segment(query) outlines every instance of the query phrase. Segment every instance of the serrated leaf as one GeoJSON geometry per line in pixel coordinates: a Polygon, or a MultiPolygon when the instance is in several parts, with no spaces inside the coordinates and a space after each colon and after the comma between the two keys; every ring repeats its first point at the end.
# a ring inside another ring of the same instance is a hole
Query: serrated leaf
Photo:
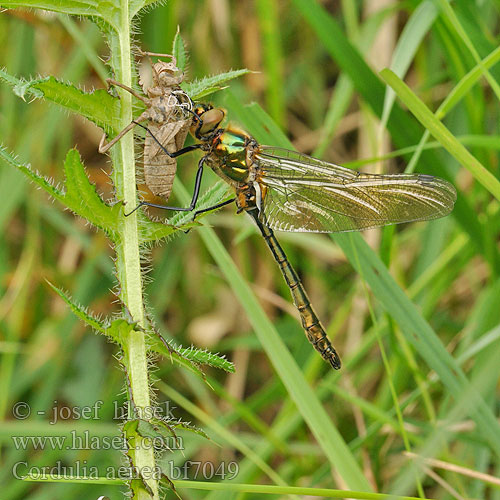
{"type": "Polygon", "coordinates": [[[68,14],[84,16],[96,16],[100,15],[98,7],[99,2],[80,0],[76,1],[66,0],[62,2],[58,0],[26,1],[17,1],[5,0],[0,3],[4,7],[25,7],[43,9],[68,14]]]}
{"type": "Polygon", "coordinates": [[[18,169],[30,179],[45,190],[56,199],[63,202],[64,198],[64,192],[55,187],[49,180],[32,169],[30,164],[21,163],[15,155],[8,153],[4,147],[0,147],[0,156],[5,162],[18,169]]]}
{"type": "Polygon", "coordinates": [[[157,419],[151,419],[150,423],[158,427],[162,427],[168,432],[172,433],[172,428],[186,430],[197,434],[209,440],[211,439],[202,429],[194,425],[189,422],[185,422],[181,420],[157,419]]]}
{"type": "MultiPolygon", "coordinates": [[[[228,193],[230,188],[228,184],[222,181],[218,181],[218,182],[205,191],[199,198],[196,207],[197,210],[202,210],[218,204],[228,197],[228,193]]],[[[183,228],[187,227],[193,223],[193,212],[179,212],[169,220],[169,224],[176,227],[183,228]]],[[[195,220],[199,220],[213,212],[206,212],[199,215],[195,220]]]]}
{"type": "Polygon", "coordinates": [[[192,95],[191,98],[196,101],[200,101],[201,100],[205,97],[212,94],[225,89],[229,87],[225,86],[217,86],[215,87],[209,87],[205,89],[199,93],[195,95],[192,95]]]}
{"type": "Polygon", "coordinates": [[[33,170],[30,165],[21,163],[15,156],[8,153],[5,149],[0,147],[0,157],[8,163],[18,169],[29,178],[70,209],[76,214],[84,218],[107,233],[109,237],[116,242],[117,236],[116,232],[122,212],[121,204],[116,204],[112,206],[107,205],[100,197],[96,191],[95,187],[89,180],[77,150],[70,150],[67,155],[64,167],[66,178],[66,193],[53,185],[50,181],[33,170]]]}
{"type": "Polygon", "coordinates": [[[105,333],[109,326],[109,322],[104,321],[100,319],[96,316],[89,312],[87,308],[80,304],[76,302],[67,294],[47,280],[46,280],[48,284],[63,300],[70,308],[75,315],[79,318],[86,324],[96,331],[101,333],[105,333]]]}
{"type": "Polygon", "coordinates": [[[159,222],[152,221],[141,216],[139,223],[140,239],[141,243],[145,243],[153,241],[160,241],[180,231],[187,231],[200,225],[198,222],[191,222],[181,225],[175,225],[159,222]]]}
{"type": "Polygon", "coordinates": [[[116,231],[120,222],[119,219],[122,215],[122,206],[118,203],[112,206],[107,205],[101,198],[97,192],[95,186],[89,180],[82,163],[78,151],[74,149],[69,151],[66,158],[64,167],[66,176],[66,192],[64,198],[64,204],[73,211],[104,231],[115,241],[118,237],[116,231]]]}
{"type": "MultiPolygon", "coordinates": [[[[144,438],[149,438],[153,439],[159,436],[163,436],[166,434],[158,432],[153,424],[151,420],[138,419],[137,433],[144,438]]],[[[172,431],[170,431],[169,434],[172,435],[172,431]]]]}
{"type": "Polygon", "coordinates": [[[70,84],[64,83],[59,81],[53,77],[45,77],[47,78],[35,79],[27,82],[21,81],[13,88],[18,96],[24,99],[26,95],[32,95],[35,97],[42,97],[68,110],[83,116],[105,130],[109,134],[117,131],[119,125],[113,121],[113,117],[118,115],[117,107],[119,106],[119,101],[113,97],[104,89],[98,89],[88,93],[70,84]]]}
{"type": "Polygon", "coordinates": [[[247,69],[239,69],[200,79],[193,82],[188,82],[181,84],[181,86],[193,100],[197,100],[201,96],[206,95],[205,92],[208,89],[214,89],[209,93],[212,93],[220,89],[223,84],[233,79],[252,72],[247,69]]]}
{"type": "MultiPolygon", "coordinates": [[[[63,14],[90,17],[105,31],[108,31],[110,25],[118,33],[123,24],[122,15],[123,6],[117,1],[111,1],[99,2],[88,0],[67,0],[63,1],[57,0],[44,0],[38,1],[34,0],[20,1],[5,0],[0,3],[1,6],[10,8],[17,7],[23,7],[46,10],[63,14]]],[[[150,2],[144,1],[133,0],[128,3],[128,13],[129,21],[142,9],[150,2]]]]}
{"type": "Polygon", "coordinates": [[[203,350],[190,346],[192,347],[177,349],[183,358],[201,365],[208,365],[225,371],[231,373],[235,372],[234,364],[228,360],[222,355],[205,350],[203,350]]]}
{"type": "Polygon", "coordinates": [[[138,424],[136,428],[137,433],[142,437],[154,439],[160,437],[168,437],[173,436],[177,441],[177,436],[174,429],[180,429],[192,432],[203,437],[208,440],[211,440],[207,433],[200,428],[188,422],[183,421],[180,419],[172,419],[156,418],[154,417],[148,420],[138,419],[138,424]]]}
{"type": "Polygon", "coordinates": [[[35,98],[43,98],[43,93],[39,90],[35,88],[31,88],[31,81],[21,80],[16,83],[13,87],[13,91],[15,95],[26,101],[25,97],[26,93],[35,98]]]}
{"type": "Polygon", "coordinates": [[[185,348],[176,345],[171,341],[166,341],[159,332],[151,330],[148,339],[148,348],[153,351],[166,357],[170,357],[179,364],[183,365],[199,375],[205,380],[205,374],[200,370],[199,365],[206,365],[221,369],[227,372],[235,373],[234,365],[223,356],[209,352],[205,350],[201,350],[193,347],[185,348]]]}
{"type": "Polygon", "coordinates": [[[25,80],[21,80],[9,74],[5,69],[6,68],[1,68],[0,71],[0,79],[4,81],[13,87],[14,87],[19,84],[20,84],[25,80]]]}
{"type": "MultiPolygon", "coordinates": [[[[198,221],[212,212],[207,212],[199,215],[195,221],[193,221],[193,212],[179,212],[166,223],[154,222],[144,218],[139,219],[141,242],[159,241],[172,235],[179,231],[187,231],[193,228],[202,226],[198,221]]],[[[228,196],[228,185],[220,180],[213,186],[208,189],[204,194],[200,196],[196,208],[199,210],[218,204],[228,196]]]]}
{"type": "Polygon", "coordinates": [[[181,71],[185,71],[186,66],[188,57],[186,51],[184,42],[181,36],[178,28],[175,36],[173,42],[172,53],[176,59],[177,66],[181,71]]]}
{"type": "Polygon", "coordinates": [[[94,330],[105,335],[118,344],[122,346],[124,337],[137,327],[136,323],[131,323],[122,318],[116,319],[112,321],[100,319],[96,315],[89,312],[88,308],[76,302],[67,294],[47,280],[46,280],[48,284],[63,300],[70,308],[75,315],[94,330]]]}

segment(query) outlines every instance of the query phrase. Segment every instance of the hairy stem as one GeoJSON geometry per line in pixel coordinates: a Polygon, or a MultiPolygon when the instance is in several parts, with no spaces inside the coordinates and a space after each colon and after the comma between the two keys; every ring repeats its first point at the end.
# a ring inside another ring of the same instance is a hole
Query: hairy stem
{"type": "MultiPolygon", "coordinates": [[[[117,274],[121,289],[121,299],[128,309],[134,321],[141,327],[145,326],[139,244],[137,212],[130,216],[123,217],[120,232],[120,241],[117,247],[117,274]]],[[[139,415],[151,405],[146,350],[145,336],[142,331],[132,330],[123,340],[124,355],[123,360],[129,379],[130,389],[134,407],[139,415]]],[[[127,134],[118,143],[113,152],[113,176],[117,199],[124,201],[126,207],[133,207],[136,203],[136,190],[133,134],[127,134]]],[[[129,87],[132,85],[132,70],[129,9],[128,1],[122,0],[120,31],[111,44],[111,59],[116,79],[129,87]]],[[[136,450],[131,454],[132,464],[139,473],[144,470],[153,471],[156,465],[153,448],[144,446],[140,438],[135,438],[136,450]]],[[[120,91],[120,118],[121,127],[128,125],[132,119],[132,97],[128,92],[120,91]]],[[[144,489],[139,488],[134,498],[141,500],[159,499],[158,482],[149,474],[142,477],[148,485],[154,497],[144,489]]]]}

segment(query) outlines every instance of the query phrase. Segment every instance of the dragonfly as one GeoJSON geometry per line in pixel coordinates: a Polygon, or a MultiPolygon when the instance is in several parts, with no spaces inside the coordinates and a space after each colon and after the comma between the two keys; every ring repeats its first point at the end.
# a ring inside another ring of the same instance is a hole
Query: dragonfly
{"type": "MultiPolygon", "coordinates": [[[[326,362],[336,369],[341,368],[341,361],[314,309],[303,285],[274,234],[274,230],[285,231],[330,233],[362,230],[393,224],[434,219],[446,216],[452,211],[457,196],[454,186],[446,180],[428,174],[374,174],[361,172],[330,163],[294,151],[259,144],[251,135],[233,126],[221,127],[226,112],[209,104],[198,104],[193,109],[193,121],[189,131],[198,142],[168,155],[173,158],[198,149],[204,153],[198,164],[193,195],[188,207],[165,206],[142,201],[133,211],[143,205],[175,211],[194,212],[194,217],[235,202],[238,213],[245,212],[253,219],[273,255],[290,290],[294,304],[298,310],[307,339],[326,362]],[[235,196],[208,208],[196,210],[204,166],[209,167],[234,189],[235,196]]],[[[157,142],[161,144],[147,127],[141,125],[157,142]]]]}

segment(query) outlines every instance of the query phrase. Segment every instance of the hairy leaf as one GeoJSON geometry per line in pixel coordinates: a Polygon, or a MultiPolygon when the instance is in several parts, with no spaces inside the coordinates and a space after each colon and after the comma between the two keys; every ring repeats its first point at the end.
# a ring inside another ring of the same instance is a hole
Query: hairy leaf
{"type": "Polygon", "coordinates": [[[117,238],[116,230],[121,222],[122,215],[122,207],[120,203],[110,206],[103,201],[97,192],[95,186],[91,184],[86,173],[77,150],[70,150],[67,155],[64,167],[66,178],[66,191],[63,201],[72,211],[88,220],[94,225],[102,229],[116,242],[117,238]]]}
{"type": "Polygon", "coordinates": [[[185,71],[188,59],[188,55],[186,51],[184,42],[178,30],[174,38],[172,49],[172,53],[176,59],[177,66],[181,71],[185,71]]]}
{"type": "Polygon", "coordinates": [[[66,181],[66,192],[52,184],[53,183],[32,169],[30,165],[21,163],[15,156],[8,153],[4,148],[0,148],[0,158],[18,169],[68,208],[78,215],[86,219],[94,225],[106,232],[111,239],[116,243],[118,239],[117,230],[122,214],[121,204],[109,205],[104,202],[96,191],[95,187],[89,180],[77,150],[70,150],[67,155],[64,166],[66,181]]]}
{"type": "Polygon", "coordinates": [[[70,111],[74,112],[83,116],[105,130],[108,133],[116,132],[119,127],[118,123],[114,123],[113,117],[118,116],[117,109],[119,105],[119,101],[111,96],[106,90],[98,89],[91,92],[86,92],[70,84],[62,82],[52,77],[47,77],[29,80],[28,81],[14,77],[3,70],[0,70],[0,78],[13,87],[13,92],[18,96],[24,100],[32,98],[44,98],[70,111]]]}
{"type": "Polygon", "coordinates": [[[193,100],[197,100],[204,96],[222,89],[223,88],[223,84],[233,79],[251,72],[249,69],[239,69],[216,75],[192,82],[183,83],[181,86],[193,100]]]}
{"type": "Polygon", "coordinates": [[[96,331],[105,334],[109,327],[109,321],[104,321],[88,311],[88,308],[76,302],[67,294],[47,280],[46,280],[48,284],[63,300],[70,308],[74,314],[86,324],[96,331]]]}
{"type": "Polygon", "coordinates": [[[158,331],[152,331],[148,340],[148,345],[149,349],[173,360],[201,376],[205,381],[205,376],[198,366],[202,365],[206,365],[221,369],[227,372],[234,373],[235,371],[234,364],[221,355],[212,353],[208,351],[196,348],[192,346],[187,348],[175,345],[172,341],[167,342],[158,331]]]}

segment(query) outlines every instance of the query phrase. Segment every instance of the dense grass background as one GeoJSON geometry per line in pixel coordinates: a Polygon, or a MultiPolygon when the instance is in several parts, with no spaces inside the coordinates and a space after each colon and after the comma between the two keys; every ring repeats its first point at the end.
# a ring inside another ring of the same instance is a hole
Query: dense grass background
{"type": "MultiPolygon", "coordinates": [[[[345,363],[340,373],[333,373],[306,341],[278,269],[247,216],[236,216],[232,207],[205,219],[214,229],[196,229],[152,250],[146,289],[152,314],[165,337],[224,353],[236,364],[236,374],[206,370],[214,391],[193,376],[163,360],[156,373],[159,398],[176,407],[174,414],[203,427],[213,441],[183,433],[185,451],[164,456],[167,475],[170,461],[181,467],[188,460],[219,465],[236,461],[240,470],[234,482],[375,491],[444,499],[497,498],[500,449],[498,378],[500,343],[498,224],[498,190],[478,166],[498,177],[498,86],[497,47],[500,4],[496,1],[321,2],[310,0],[276,1],[170,0],[167,5],[150,10],[136,26],[142,49],[168,53],[178,24],[190,51],[189,80],[242,66],[256,71],[215,96],[214,101],[227,109],[230,118],[265,143],[292,147],[335,162],[376,171],[402,171],[408,165],[416,171],[440,175],[454,181],[459,197],[455,211],[447,219],[330,238],[326,235],[278,234],[345,363]],[[391,111],[391,96],[378,71],[390,66],[414,92],[400,86],[391,111]],[[424,128],[413,116],[425,121],[424,105],[434,112],[439,108],[450,138],[428,117],[424,128]],[[290,359],[274,336],[275,329],[292,354],[290,359]],[[405,452],[416,453],[427,461],[410,460],[405,452]]],[[[76,300],[105,315],[117,310],[111,252],[106,239],[32,187],[16,170],[0,165],[0,224],[5,237],[0,240],[0,384],[2,499],[119,498],[118,486],[34,485],[12,479],[12,464],[25,461],[32,465],[81,462],[104,467],[121,463],[118,451],[17,450],[10,435],[69,436],[72,429],[87,428],[100,437],[118,434],[112,406],[124,402],[124,379],[113,357],[115,348],[80,324],[44,280],[69,290],[76,300]],[[53,407],[92,406],[97,399],[104,401],[99,420],[47,423],[53,407]],[[33,413],[29,420],[14,420],[11,409],[16,401],[27,401],[33,413]]],[[[47,13],[8,10],[0,15],[0,65],[17,76],[52,75],[88,88],[104,88],[106,47],[94,24],[47,13]]],[[[60,181],[64,155],[76,144],[92,178],[105,198],[111,198],[108,158],[97,153],[100,129],[43,101],[23,102],[4,84],[0,88],[1,142],[44,174],[60,181]]],[[[172,201],[183,203],[192,185],[196,156],[181,158],[172,201]]],[[[183,488],[183,498],[207,498],[207,493],[183,488]]],[[[210,492],[209,498],[236,498],[235,492],[210,492]]],[[[189,467],[188,478],[204,481],[203,473],[189,467]]],[[[216,182],[214,174],[206,171],[204,190],[216,182]]],[[[239,494],[237,498],[262,498],[262,494],[239,494]]]]}

